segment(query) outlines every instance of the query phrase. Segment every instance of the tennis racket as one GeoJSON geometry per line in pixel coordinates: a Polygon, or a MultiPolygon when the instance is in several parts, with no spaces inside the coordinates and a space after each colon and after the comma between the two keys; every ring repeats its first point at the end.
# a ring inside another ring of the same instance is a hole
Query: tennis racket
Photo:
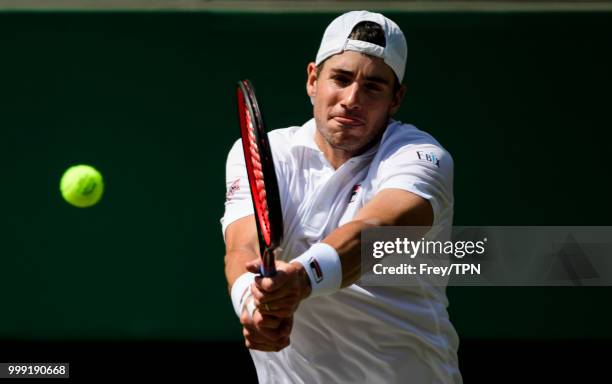
{"type": "Polygon", "coordinates": [[[249,80],[243,80],[238,83],[237,92],[238,110],[241,132],[242,143],[258,233],[260,254],[262,259],[261,274],[266,277],[273,276],[276,272],[275,266],[274,251],[280,244],[283,232],[283,225],[279,190],[272,156],[260,109],[255,96],[254,88],[249,80]]]}

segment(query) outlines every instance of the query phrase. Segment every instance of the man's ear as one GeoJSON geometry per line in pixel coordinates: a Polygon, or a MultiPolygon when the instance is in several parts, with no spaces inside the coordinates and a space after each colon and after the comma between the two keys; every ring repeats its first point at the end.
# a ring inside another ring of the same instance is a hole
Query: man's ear
{"type": "Polygon", "coordinates": [[[398,111],[406,93],[407,89],[407,88],[403,83],[394,95],[392,102],[389,109],[389,116],[394,116],[397,112],[398,111]]]}
{"type": "Polygon", "coordinates": [[[307,69],[307,82],[306,84],[307,94],[312,98],[316,96],[317,71],[317,68],[314,62],[312,62],[308,64],[307,69]]]}

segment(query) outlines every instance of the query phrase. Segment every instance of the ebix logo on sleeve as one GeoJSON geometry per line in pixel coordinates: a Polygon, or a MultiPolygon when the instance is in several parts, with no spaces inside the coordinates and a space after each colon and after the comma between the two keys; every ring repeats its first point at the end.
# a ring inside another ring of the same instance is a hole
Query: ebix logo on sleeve
{"type": "Polygon", "coordinates": [[[416,151],[419,160],[423,160],[431,163],[438,167],[440,166],[440,161],[438,157],[432,152],[428,153],[421,151],[416,151]]]}

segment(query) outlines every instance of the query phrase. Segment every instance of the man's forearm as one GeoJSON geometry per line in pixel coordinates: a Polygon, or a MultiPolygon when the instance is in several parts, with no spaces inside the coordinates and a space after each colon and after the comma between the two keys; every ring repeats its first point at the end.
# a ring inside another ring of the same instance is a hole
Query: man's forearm
{"type": "Polygon", "coordinates": [[[252,215],[237,220],[229,225],[226,231],[225,275],[228,282],[228,287],[230,290],[236,279],[246,272],[246,263],[247,263],[259,257],[259,245],[257,235],[257,231],[254,216],[252,215]]]}
{"type": "Polygon", "coordinates": [[[361,275],[361,231],[374,226],[359,220],[355,220],[343,225],[335,230],[322,241],[328,244],[336,250],[340,258],[342,267],[342,280],[341,287],[345,287],[350,285],[357,281],[361,275]]]}
{"type": "Polygon", "coordinates": [[[257,258],[259,256],[252,251],[245,249],[240,249],[229,251],[225,256],[225,273],[228,284],[228,288],[230,291],[235,280],[243,274],[247,272],[245,264],[257,258]]]}
{"type": "Polygon", "coordinates": [[[394,189],[388,189],[380,192],[365,206],[359,211],[354,220],[332,231],[323,241],[333,247],[338,254],[342,265],[342,280],[341,287],[345,287],[359,280],[361,273],[361,232],[368,228],[383,226],[416,226],[423,227],[423,235],[433,223],[433,211],[429,202],[418,196],[406,191],[394,189]]]}

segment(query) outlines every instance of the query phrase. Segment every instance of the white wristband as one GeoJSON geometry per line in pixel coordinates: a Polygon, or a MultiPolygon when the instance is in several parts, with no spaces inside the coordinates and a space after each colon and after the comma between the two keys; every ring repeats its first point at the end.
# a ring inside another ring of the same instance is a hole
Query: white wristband
{"type": "Polygon", "coordinates": [[[311,248],[301,255],[290,262],[298,262],[303,265],[309,277],[312,289],[310,297],[313,297],[332,293],[340,289],[342,280],[342,268],[340,259],[336,250],[331,246],[325,243],[316,243],[311,248]]]}
{"type": "Polygon", "coordinates": [[[257,275],[253,273],[247,272],[242,275],[237,279],[232,286],[231,291],[231,298],[234,309],[239,318],[241,314],[246,301],[251,295],[250,287],[254,280],[257,275]]]}

